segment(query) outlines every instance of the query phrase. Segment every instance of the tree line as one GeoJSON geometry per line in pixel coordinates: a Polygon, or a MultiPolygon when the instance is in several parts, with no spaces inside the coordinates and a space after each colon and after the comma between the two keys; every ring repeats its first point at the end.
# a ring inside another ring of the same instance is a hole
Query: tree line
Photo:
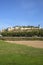
{"type": "Polygon", "coordinates": [[[15,31],[8,32],[8,31],[1,32],[2,37],[3,36],[12,37],[35,37],[33,36],[38,37],[43,37],[43,29],[39,29],[41,30],[37,30],[25,31],[21,31],[23,32],[19,31],[15,32],[15,31]]]}

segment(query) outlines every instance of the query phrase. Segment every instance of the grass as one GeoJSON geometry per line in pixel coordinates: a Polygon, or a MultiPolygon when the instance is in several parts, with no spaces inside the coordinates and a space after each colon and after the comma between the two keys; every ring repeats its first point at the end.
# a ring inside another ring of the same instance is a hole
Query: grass
{"type": "Polygon", "coordinates": [[[6,42],[2,41],[0,41],[0,65],[43,65],[43,49],[30,47],[22,45],[16,44],[10,44],[6,42]]]}

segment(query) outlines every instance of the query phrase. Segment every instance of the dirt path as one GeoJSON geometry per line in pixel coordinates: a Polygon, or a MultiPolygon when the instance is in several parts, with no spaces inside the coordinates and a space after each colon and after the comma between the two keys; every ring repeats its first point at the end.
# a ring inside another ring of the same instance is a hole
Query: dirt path
{"type": "Polygon", "coordinates": [[[43,48],[43,41],[5,41],[7,42],[19,44],[30,46],[37,48],[43,48]]]}

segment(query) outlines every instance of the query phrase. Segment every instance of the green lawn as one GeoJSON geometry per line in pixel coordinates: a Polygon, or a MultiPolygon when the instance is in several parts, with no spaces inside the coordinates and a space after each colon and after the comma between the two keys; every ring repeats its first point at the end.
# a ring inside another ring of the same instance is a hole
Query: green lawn
{"type": "Polygon", "coordinates": [[[6,42],[2,41],[0,41],[0,65],[43,65],[43,49],[36,48],[24,46],[25,45],[14,44],[10,44],[6,42]]]}

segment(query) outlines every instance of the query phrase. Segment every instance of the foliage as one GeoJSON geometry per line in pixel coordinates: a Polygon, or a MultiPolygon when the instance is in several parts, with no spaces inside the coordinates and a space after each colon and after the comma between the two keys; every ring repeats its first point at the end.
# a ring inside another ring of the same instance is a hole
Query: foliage
{"type": "Polygon", "coordinates": [[[1,32],[1,35],[5,36],[16,37],[32,37],[36,36],[39,37],[43,37],[43,29],[37,29],[39,30],[34,29],[29,31],[27,30],[23,31],[25,30],[21,31],[22,30],[14,31],[10,31],[10,32],[6,30],[7,31],[1,32]]]}

